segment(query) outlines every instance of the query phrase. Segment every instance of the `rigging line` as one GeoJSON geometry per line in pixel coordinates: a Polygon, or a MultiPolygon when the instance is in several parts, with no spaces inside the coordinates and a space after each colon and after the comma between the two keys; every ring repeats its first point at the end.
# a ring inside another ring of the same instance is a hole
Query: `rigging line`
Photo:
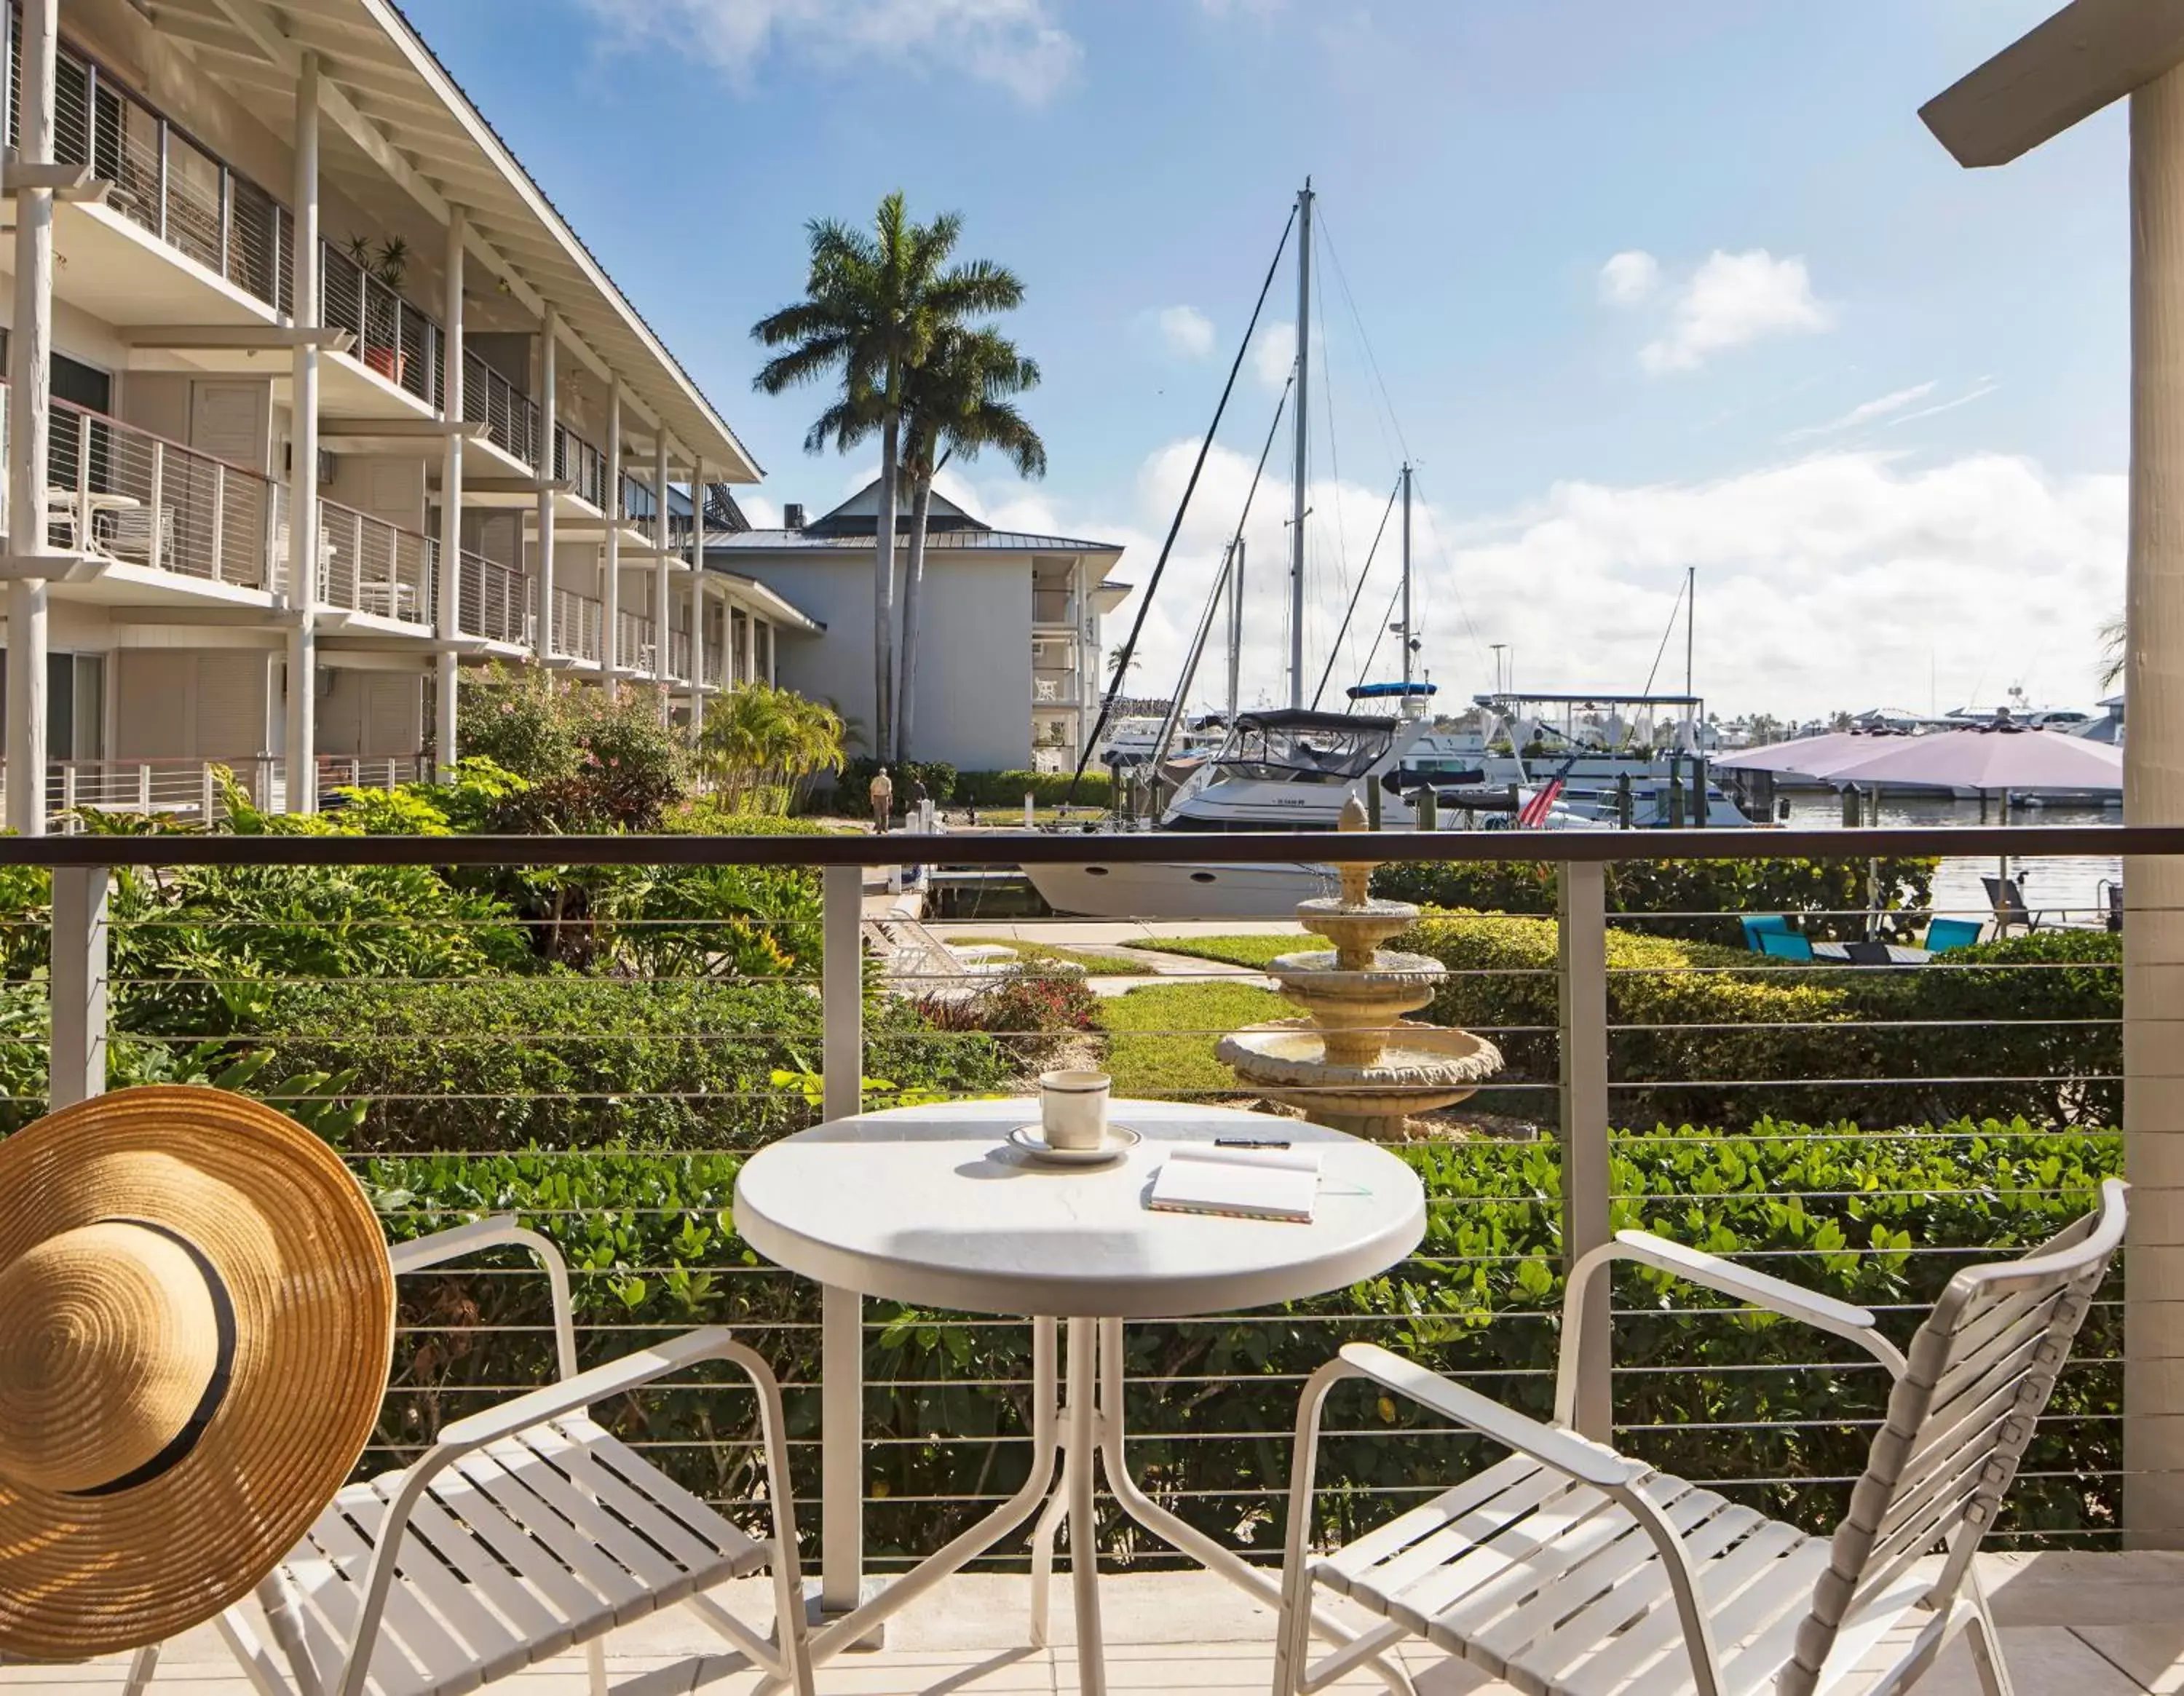
{"type": "MultiPolygon", "coordinates": [[[[1325,442],[1329,469],[1329,483],[1334,511],[1335,562],[1338,594],[1349,597],[1351,593],[1347,568],[1346,528],[1344,520],[1333,389],[1331,348],[1326,328],[1326,292],[1323,289],[1314,301],[1318,318],[1321,399],[1326,420],[1325,442]]],[[[1342,638],[1339,634],[1329,649],[1330,664],[1342,638]]]]}
{"type": "Polygon", "coordinates": [[[1298,214],[1293,204],[1225,383],[1210,427],[1202,440],[1189,479],[1121,653],[1091,734],[1084,740],[1067,799],[1072,805],[1087,764],[1109,723],[1124,683],[1150,609],[1233,392],[1298,214]]]}
{"type": "Polygon", "coordinates": [[[1680,583],[1652,667],[1649,671],[1642,693],[1650,697],[1659,666],[1665,653],[1668,642],[1675,628],[1677,615],[1682,606],[1689,580],[1687,576],[1684,582],[1680,583]]]}
{"type": "Polygon", "coordinates": [[[1348,635],[1357,607],[1368,578],[1371,567],[1401,492],[1400,476],[1395,489],[1391,493],[1354,590],[1351,596],[1341,628],[1329,649],[1326,665],[1311,704],[1317,710],[1334,668],[1336,651],[1348,635]]]}
{"type": "Polygon", "coordinates": [[[1375,383],[1379,389],[1387,425],[1393,430],[1404,461],[1413,459],[1377,360],[1376,355],[1337,252],[1334,247],[1323,210],[1316,214],[1316,229],[1349,308],[1375,383]]]}
{"type": "Polygon", "coordinates": [[[1240,516],[1211,590],[1182,676],[1148,764],[1156,775],[1184,713],[1217,609],[1220,606],[1224,584],[1234,589],[1228,580],[1237,548],[1240,545],[1254,501],[1295,382],[1293,370],[1279,402],[1240,516]]]}
{"type": "MultiPolygon", "coordinates": [[[[1393,617],[1401,592],[1401,586],[1399,582],[1390,598],[1368,654],[1365,668],[1359,674],[1359,682],[1361,686],[1368,680],[1372,664],[1376,658],[1380,642],[1393,621],[1393,617]]],[[[1351,710],[1355,711],[1354,702],[1351,710]]]]}
{"type": "MultiPolygon", "coordinates": [[[[1446,572],[1449,591],[1465,631],[1469,635],[1482,675],[1490,670],[1485,646],[1458,587],[1452,568],[1446,572]]],[[[1432,503],[1423,497],[1415,464],[1413,468],[1413,490],[1418,512],[1424,518],[1426,528],[1432,535],[1432,550],[1446,568],[1451,564],[1434,522],[1432,503]]]]}

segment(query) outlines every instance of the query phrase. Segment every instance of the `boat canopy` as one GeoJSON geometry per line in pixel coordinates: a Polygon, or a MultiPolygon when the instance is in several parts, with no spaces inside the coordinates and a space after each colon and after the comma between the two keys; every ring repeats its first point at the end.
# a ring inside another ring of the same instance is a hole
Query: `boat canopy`
{"type": "Polygon", "coordinates": [[[1348,781],[1368,774],[1387,754],[1400,722],[1394,719],[1295,709],[1280,709],[1240,714],[1216,762],[1223,776],[1262,781],[1348,781]]]}

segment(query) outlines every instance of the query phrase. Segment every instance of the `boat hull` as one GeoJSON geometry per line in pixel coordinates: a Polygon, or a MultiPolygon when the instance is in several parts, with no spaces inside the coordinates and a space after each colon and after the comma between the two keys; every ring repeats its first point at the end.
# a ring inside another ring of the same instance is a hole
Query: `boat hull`
{"type": "Polygon", "coordinates": [[[1116,863],[1093,861],[1082,865],[1033,865],[1023,867],[1026,876],[1044,900],[1059,914],[1095,919],[1203,919],[1287,920],[1300,903],[1330,894],[1338,885],[1332,867],[1301,863],[1259,864],[1175,862],[1116,863]]]}

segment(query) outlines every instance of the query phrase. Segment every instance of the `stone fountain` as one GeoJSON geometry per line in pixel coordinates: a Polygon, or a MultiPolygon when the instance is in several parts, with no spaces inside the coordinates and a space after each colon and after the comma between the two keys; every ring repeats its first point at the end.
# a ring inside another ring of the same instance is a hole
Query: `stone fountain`
{"type": "MultiPolygon", "coordinates": [[[[1446,967],[1430,957],[1382,949],[1379,945],[1414,924],[1420,912],[1413,904],[1371,898],[1368,887],[1377,862],[1339,865],[1340,895],[1304,902],[1295,909],[1304,928],[1334,943],[1334,949],[1282,955],[1267,968],[1284,998],[1305,1010],[1306,1017],[1245,1028],[1222,1039],[1216,1053],[1241,1081],[1267,1098],[1300,1108],[1311,1121],[1373,1140],[1395,1141],[1414,1133],[1410,1117],[1462,1101],[1503,1065],[1494,1044],[1472,1033],[1398,1017],[1428,1005],[1446,967]]],[[[1353,795],[1344,809],[1339,827],[1346,832],[1367,829],[1367,812],[1353,795]]]]}

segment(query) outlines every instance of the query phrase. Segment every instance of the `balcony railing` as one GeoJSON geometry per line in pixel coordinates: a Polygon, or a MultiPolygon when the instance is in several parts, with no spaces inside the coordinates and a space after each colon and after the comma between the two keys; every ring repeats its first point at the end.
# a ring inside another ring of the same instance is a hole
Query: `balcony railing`
{"type": "Polygon", "coordinates": [[[539,411],[536,403],[475,353],[466,350],[464,358],[464,417],[469,422],[485,425],[489,438],[510,456],[529,467],[538,464],[539,411]]]}
{"type": "Polygon", "coordinates": [[[52,402],[48,475],[49,544],[62,550],[205,581],[259,589],[269,588],[287,545],[284,492],[270,480],[107,415],[58,399],[52,402]]]}
{"type": "Polygon", "coordinates": [[[531,644],[536,605],[536,580],[511,568],[465,550],[460,556],[458,623],[464,635],[520,648],[531,644]]]}
{"type": "Polygon", "coordinates": [[[619,479],[621,505],[619,517],[648,536],[651,535],[656,505],[649,484],[624,472],[619,479]]]}
{"type": "Polygon", "coordinates": [[[374,614],[410,625],[430,627],[436,619],[438,542],[434,539],[322,498],[320,504],[321,559],[319,592],[320,602],[341,609],[374,614]]]}
{"type": "Polygon", "coordinates": [[[351,355],[369,370],[437,409],[441,403],[443,335],[441,325],[351,256],[330,242],[321,244],[323,320],[330,327],[350,331],[358,338],[351,355]]]}
{"type": "MultiPolygon", "coordinates": [[[[276,1099],[336,1074],[362,1119],[342,1135],[398,1238],[503,1207],[574,1250],[582,1358],[614,1357],[662,1327],[733,1318],[787,1380],[800,1504],[831,1592],[855,1597],[866,1567],[906,1565],[1017,1493],[1034,1464],[1026,1396],[1034,1323],[827,1295],[761,1261],[734,1232],[729,1203],[739,1161],[785,1132],[918,1093],[935,1103],[1028,1093],[1043,1054],[1089,1042],[1125,1094],[1189,1104],[1252,1097],[1214,1058],[1220,1036],[1292,1011],[1265,987],[1269,955],[1318,946],[1304,931],[1250,936],[1327,885],[1326,863],[1370,854],[1415,892],[1517,911],[1432,915],[1400,945],[1447,968],[1424,1018],[1496,1043],[1502,1067],[1398,1151],[1426,1188],[1423,1242],[1379,1278],[1283,1309],[1131,1321],[1117,1363],[1147,1490],[1214,1545],[1265,1569],[1282,1548],[1288,1437],[1301,1379],[1348,1340],[1379,1340],[1528,1411],[1550,1394],[1565,1270],[1618,1226],[1642,1224],[1872,1310],[1898,1343],[1958,1268],[2014,1254],[2081,1210],[2123,1158],[2123,1072],[2151,1078],[2149,1123],[2130,1120],[2152,1277],[2116,1276],[2099,1294],[1986,1547],[2119,1547],[2127,1497],[2145,1542],[2184,1538],[2173,1489],[2181,1312],[2159,1275],[2174,1205],[2160,1183],[2166,870],[2184,830],[2000,830],[1217,836],[310,838],[284,874],[303,887],[328,864],[525,870],[527,892],[577,866],[651,864],[679,897],[677,869],[722,865],[819,872],[822,910],[704,918],[596,907],[564,937],[529,904],[497,922],[468,904],[402,917],[427,937],[411,967],[374,945],[367,981],[311,985],[292,1029],[277,996],[231,1037],[236,1053],[271,1056],[250,1087],[276,1099]],[[1103,999],[1092,1029],[1028,1030],[983,992],[994,962],[913,923],[861,926],[866,865],[1078,872],[1091,859],[1114,876],[1167,866],[1237,929],[1123,921],[1089,971],[1147,986],[1103,999]],[[1914,963],[1821,966],[1743,953],[1736,890],[1791,909],[1813,940],[1921,936],[1930,911],[1981,908],[1975,874],[2006,851],[2047,869],[2084,855],[2141,881],[2121,920],[2154,970],[2125,976],[2090,894],[2027,892],[2079,926],[1914,963]],[[567,953],[448,982],[446,965],[498,922],[497,948],[567,953]],[[1157,977],[1150,967],[1187,953],[1193,976],[1157,977]],[[1889,883],[1869,906],[1866,865],[1878,859],[1889,883]]],[[[1632,1275],[1601,1306],[1616,1347],[1577,1361],[1582,1427],[1696,1483],[1819,1531],[1833,1524],[1889,1404],[1888,1373],[1849,1348],[1664,1279],[1632,1275]]],[[[0,863],[57,865],[52,975],[16,987],[54,1009],[48,1059],[55,1081],[134,1076],[146,1043],[200,1042],[201,1025],[122,1018],[171,989],[153,968],[173,924],[156,909],[84,899],[94,867],[267,863],[268,841],[176,835],[62,844],[0,838],[0,863]],[[108,1055],[69,988],[109,983],[124,1043],[108,1055]]],[[[535,1383],[552,1351],[548,1309],[499,1265],[446,1279],[407,1319],[403,1371],[372,1469],[406,1461],[486,1395],[535,1383]]],[[[1367,1398],[1331,1405],[1320,1470],[1346,1538],[1419,1504],[1471,1470],[1473,1441],[1367,1398]]],[[[603,1411],[644,1455],[719,1502],[749,1499],[747,1405],[714,1385],[682,1384],[656,1418],[603,1411]]],[[[304,959],[327,915],[237,915],[225,932],[304,959]]],[[[1159,1553],[1102,1514],[1107,1559],[1150,1571],[1159,1553]]],[[[989,1154],[998,1232],[1021,1171],[989,1154]]]]}
{"type": "Polygon", "coordinates": [[[668,676],[675,681],[686,682],[690,680],[691,637],[688,631],[675,631],[671,632],[668,653],[668,676]]]}
{"type": "Polygon", "coordinates": [[[571,484],[572,493],[597,509],[605,510],[606,470],[604,453],[565,426],[558,424],[555,427],[555,478],[571,484]]]}
{"type": "Polygon", "coordinates": [[[603,603],[598,599],[556,587],[553,594],[552,649],[554,656],[597,664],[602,656],[603,603]]]}
{"type": "Polygon", "coordinates": [[[655,676],[655,624],[652,619],[625,610],[617,609],[616,664],[618,670],[642,678],[655,676]]]}
{"type": "Polygon", "coordinates": [[[716,688],[727,687],[731,681],[726,645],[716,637],[705,643],[703,659],[704,669],[703,680],[705,686],[716,688]]]}

